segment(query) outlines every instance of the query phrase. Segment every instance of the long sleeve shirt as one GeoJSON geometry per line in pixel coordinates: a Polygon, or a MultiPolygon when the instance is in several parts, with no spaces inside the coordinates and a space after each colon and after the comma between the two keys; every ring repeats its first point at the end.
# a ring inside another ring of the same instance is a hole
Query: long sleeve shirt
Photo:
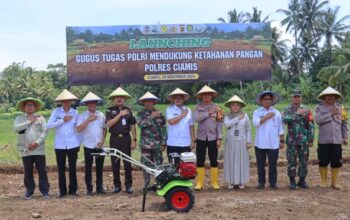
{"type": "Polygon", "coordinates": [[[160,115],[159,117],[155,118],[151,117],[152,112],[157,110],[150,110],[144,109],[137,114],[137,119],[138,125],[140,128],[140,148],[145,149],[160,149],[161,145],[166,145],[167,136],[166,127],[166,121],[164,115],[160,115]]]}
{"type": "Polygon", "coordinates": [[[249,118],[247,114],[244,114],[244,118],[240,119],[238,117],[232,118],[230,118],[227,116],[224,117],[224,125],[227,129],[226,136],[226,140],[246,140],[247,143],[252,143],[251,126],[251,124],[249,118]]]}
{"type": "Polygon", "coordinates": [[[46,122],[44,117],[37,115],[34,116],[38,119],[33,123],[30,122],[26,114],[25,115],[17,116],[14,122],[14,132],[18,133],[17,142],[17,148],[21,154],[22,157],[33,155],[45,155],[45,140],[48,133],[46,127],[46,122]],[[38,147],[33,150],[29,150],[29,145],[33,143],[33,142],[37,143],[38,147]]]}
{"type": "Polygon", "coordinates": [[[348,139],[348,119],[344,120],[342,117],[342,114],[332,115],[330,111],[334,108],[338,108],[339,112],[345,111],[340,104],[335,104],[332,106],[328,106],[324,104],[318,104],[315,109],[315,122],[319,125],[318,144],[342,144],[342,141],[348,139]]]}
{"type": "Polygon", "coordinates": [[[209,109],[217,106],[213,103],[208,105],[201,104],[197,105],[194,111],[193,115],[194,119],[198,124],[197,131],[196,133],[197,139],[204,141],[206,140],[211,141],[219,139],[223,138],[222,137],[222,131],[223,123],[219,121],[218,121],[214,118],[209,116],[209,109]]]}
{"type": "Polygon", "coordinates": [[[301,105],[302,106],[297,106],[292,104],[292,105],[285,109],[283,113],[283,121],[287,126],[287,132],[286,143],[289,145],[302,145],[310,143],[313,143],[314,139],[314,122],[312,117],[312,113],[309,110],[303,114],[300,114],[297,112],[299,107],[301,109],[306,109],[301,105]]]}
{"type": "Polygon", "coordinates": [[[63,107],[59,107],[61,108],[56,108],[52,113],[48,121],[47,126],[48,129],[55,129],[55,136],[54,145],[55,149],[70,149],[75,148],[80,146],[80,141],[77,134],[76,130],[77,118],[78,114],[76,110],[71,108],[70,108],[68,112],[64,111],[63,107]],[[70,115],[74,117],[69,121],[65,123],[63,119],[66,115],[70,115]]]}
{"type": "Polygon", "coordinates": [[[277,110],[275,108],[271,107],[267,110],[265,108],[261,107],[254,111],[253,116],[253,123],[256,128],[256,131],[255,146],[261,149],[278,149],[279,147],[279,136],[284,134],[284,130],[283,126],[282,117],[281,113],[277,110]],[[260,124],[261,119],[266,116],[266,115],[271,112],[275,113],[274,117],[271,118],[267,120],[262,124],[260,124]]]}

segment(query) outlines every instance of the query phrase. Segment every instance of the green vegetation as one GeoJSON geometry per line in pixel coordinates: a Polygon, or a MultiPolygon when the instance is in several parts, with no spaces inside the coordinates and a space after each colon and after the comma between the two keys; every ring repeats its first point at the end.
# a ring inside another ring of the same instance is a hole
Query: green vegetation
{"type": "MultiPolygon", "coordinates": [[[[8,115],[6,119],[0,118],[0,132],[1,136],[0,141],[0,163],[9,164],[17,164],[21,163],[21,159],[18,152],[16,148],[16,141],[17,135],[13,131],[13,124],[14,118],[18,113],[12,115],[8,115]]],[[[47,161],[48,165],[56,165],[53,143],[54,143],[54,131],[50,130],[48,137],[46,140],[46,151],[47,161]]],[[[249,116],[252,120],[253,111],[259,106],[251,104],[249,104],[243,109],[249,116]]],[[[310,150],[311,159],[316,159],[316,148],[317,140],[315,140],[314,147],[310,150]]],[[[283,109],[290,104],[284,103],[280,103],[275,106],[278,110],[283,111],[283,109]]],[[[82,147],[79,156],[78,164],[83,164],[83,152],[82,147]]],[[[162,104],[157,106],[158,109],[165,113],[167,105],[162,104]]],[[[133,152],[133,157],[139,160],[140,154],[138,149],[133,152]]],[[[254,150],[252,149],[250,150],[251,160],[255,162],[254,150]]],[[[222,159],[223,157],[223,147],[219,151],[219,158],[222,159]]],[[[344,151],[344,157],[350,156],[350,151],[344,151]]],[[[281,160],[285,158],[285,154],[283,150],[280,156],[281,160]]],[[[49,116],[49,111],[45,111],[44,114],[47,119],[49,116]]],[[[228,112],[228,109],[221,104],[221,106],[225,112],[228,112]]],[[[255,128],[253,125],[252,128],[253,138],[255,135],[255,128]]],[[[105,143],[107,147],[109,142],[109,137],[108,135],[105,143]]],[[[310,109],[314,109],[314,105],[307,105],[310,109]]],[[[85,108],[79,108],[79,112],[83,112],[85,108]]],[[[188,105],[192,110],[195,106],[193,105],[188,105]]],[[[105,163],[110,164],[110,160],[108,158],[105,163]]],[[[318,128],[316,125],[316,137],[318,133],[318,128]]],[[[100,108],[100,111],[104,112],[104,108],[100,108]]],[[[224,138],[226,132],[224,129],[224,138]]],[[[137,130],[138,134],[139,134],[139,129],[137,130]]],[[[142,109],[139,106],[138,109],[142,109]]],[[[224,146],[224,141],[222,145],[224,146]]]]}
{"type": "MultiPolygon", "coordinates": [[[[207,83],[162,84],[122,85],[134,98],[127,103],[134,111],[138,111],[141,107],[135,104],[138,97],[149,91],[161,98],[163,102],[159,107],[164,112],[166,105],[165,96],[178,86],[190,94],[195,94],[204,84],[208,84],[221,94],[216,100],[217,103],[222,103],[235,94],[240,96],[249,104],[246,110],[251,117],[255,107],[255,95],[264,90],[273,90],[281,96],[283,105],[278,103],[277,107],[280,111],[286,106],[289,100],[291,91],[297,88],[303,93],[304,101],[311,109],[316,105],[318,94],[329,85],[334,87],[342,93],[344,97],[343,103],[349,110],[350,80],[350,27],[349,23],[350,15],[338,18],[339,7],[331,8],[329,1],[315,0],[290,0],[285,9],[280,9],[276,12],[283,14],[284,18],[280,22],[293,37],[292,41],[281,39],[281,31],[273,27],[271,36],[272,44],[271,52],[272,66],[272,81],[211,82],[207,83]]],[[[31,96],[41,99],[45,104],[42,114],[47,118],[52,110],[56,105],[54,98],[66,87],[81,99],[89,90],[106,100],[106,107],[110,104],[107,98],[110,92],[120,85],[67,86],[67,70],[64,64],[49,64],[46,70],[37,71],[24,63],[14,63],[3,70],[0,74],[0,162],[9,163],[19,163],[19,158],[14,147],[17,136],[12,132],[12,122],[17,113],[15,107],[16,102],[25,97],[31,96]]],[[[101,34],[95,35],[89,30],[82,33],[75,33],[72,28],[68,28],[67,40],[71,45],[69,55],[77,53],[89,43],[97,47],[101,44],[112,44],[117,40],[127,44],[131,35],[136,36],[141,35],[138,29],[123,30],[120,34],[110,35],[101,34]]],[[[222,22],[238,23],[249,22],[270,22],[268,17],[262,19],[262,11],[254,7],[252,13],[233,9],[228,12],[228,19],[218,18],[222,22]]],[[[51,131],[47,141],[47,152],[49,164],[54,164],[54,155],[52,146],[53,140],[51,131]]],[[[250,43],[249,39],[237,32],[233,34],[244,43],[250,43]]],[[[221,37],[219,31],[214,29],[206,30],[212,35],[217,35],[219,39],[225,40],[225,36],[221,37]]],[[[270,49],[265,46],[265,41],[257,41],[259,47],[265,51],[270,49]]],[[[199,101],[193,97],[187,102],[193,106],[199,101]]],[[[247,30],[247,36],[254,37],[254,30],[247,30]]],[[[312,158],[316,158],[315,154],[316,148],[312,148],[312,158]]],[[[264,29],[262,37],[266,38],[265,34],[270,32],[264,29]]],[[[134,153],[135,158],[140,154],[134,153]]]]}

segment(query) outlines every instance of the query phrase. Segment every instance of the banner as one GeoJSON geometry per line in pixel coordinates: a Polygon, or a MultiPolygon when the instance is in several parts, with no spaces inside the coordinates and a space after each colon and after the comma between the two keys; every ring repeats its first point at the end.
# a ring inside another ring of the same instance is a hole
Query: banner
{"type": "Polygon", "coordinates": [[[243,24],[233,23],[222,23],[218,24],[168,24],[94,27],[67,27],[67,56],[68,84],[73,85],[115,83],[159,83],[173,81],[183,81],[187,82],[202,81],[262,80],[269,79],[271,75],[271,30],[269,24],[261,23],[247,23],[243,24]]]}

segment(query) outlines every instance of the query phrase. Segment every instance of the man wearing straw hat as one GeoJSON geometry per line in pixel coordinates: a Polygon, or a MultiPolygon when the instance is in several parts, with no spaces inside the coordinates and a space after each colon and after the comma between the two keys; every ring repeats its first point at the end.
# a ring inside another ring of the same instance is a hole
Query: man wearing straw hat
{"type": "MultiPolygon", "coordinates": [[[[140,142],[141,158],[141,162],[147,165],[151,165],[150,162],[154,163],[156,165],[161,165],[163,160],[162,155],[162,151],[164,151],[166,146],[166,140],[167,136],[166,131],[166,121],[164,116],[161,112],[154,108],[154,105],[158,103],[161,100],[150,92],[146,92],[138,101],[137,103],[144,106],[144,109],[138,112],[137,116],[138,120],[138,124],[140,128],[140,142]]],[[[148,188],[150,185],[150,175],[144,171],[143,173],[145,184],[145,188],[148,188]]]]}
{"type": "Polygon", "coordinates": [[[26,189],[26,192],[24,196],[25,199],[30,199],[34,193],[35,187],[35,183],[33,173],[33,165],[35,164],[39,177],[39,189],[45,199],[49,197],[49,184],[46,171],[45,150],[45,140],[47,136],[46,122],[43,116],[34,113],[41,109],[43,104],[40,100],[29,97],[19,101],[16,105],[17,109],[25,113],[24,115],[17,116],[14,123],[14,131],[18,133],[17,144],[17,148],[21,155],[24,168],[24,185],[26,189]]]}
{"type": "Polygon", "coordinates": [[[65,174],[66,166],[66,160],[68,156],[69,174],[69,185],[68,194],[75,196],[79,195],[78,192],[78,187],[76,171],[76,166],[80,143],[79,139],[76,132],[76,126],[78,113],[76,109],[71,108],[72,102],[78,100],[78,98],[67,90],[65,89],[56,97],[55,102],[61,103],[63,107],[58,107],[52,112],[47,125],[47,129],[55,129],[55,138],[54,143],[57,165],[58,171],[59,185],[59,189],[58,198],[61,198],[67,195],[66,178],[65,174]]]}
{"type": "Polygon", "coordinates": [[[317,153],[318,151],[319,168],[321,179],[320,187],[324,188],[328,187],[327,178],[327,168],[330,163],[331,169],[331,187],[335,189],[343,189],[337,182],[340,169],[342,166],[342,144],[347,145],[348,143],[348,116],[344,107],[336,102],[338,100],[342,98],[342,95],[336,90],[331,87],[329,87],[322,91],[318,97],[318,99],[323,103],[318,104],[315,109],[315,122],[319,125],[318,144],[317,153]]]}
{"type": "Polygon", "coordinates": [[[203,100],[199,105],[197,105],[194,111],[194,120],[198,123],[197,132],[196,148],[197,162],[197,183],[195,187],[196,190],[201,190],[204,183],[205,171],[204,167],[205,163],[206,152],[208,148],[208,154],[210,162],[211,186],[216,190],[220,189],[218,181],[218,150],[221,145],[223,120],[222,115],[222,111],[219,106],[218,106],[212,102],[214,98],[218,96],[218,94],[216,91],[205,85],[196,95],[196,98],[203,100]]]}
{"type": "Polygon", "coordinates": [[[269,91],[265,91],[257,95],[256,100],[257,104],[261,106],[253,112],[253,123],[256,128],[255,149],[256,158],[258,175],[258,183],[257,188],[262,190],[265,186],[266,180],[265,170],[266,156],[268,157],[269,169],[269,183],[271,189],[277,189],[277,162],[279,153],[279,149],[284,149],[284,131],[282,117],[281,113],[276,109],[271,107],[279,101],[279,97],[276,93],[269,91]]]}
{"type": "Polygon", "coordinates": [[[194,121],[192,115],[191,109],[183,105],[184,101],[188,100],[190,96],[185,92],[181,89],[177,88],[167,96],[167,100],[171,101],[173,103],[166,109],[166,119],[168,123],[167,134],[167,153],[169,162],[171,162],[170,153],[176,153],[180,154],[184,152],[190,152],[195,146],[195,140],[194,121]]]}
{"type": "MultiPolygon", "coordinates": [[[[101,98],[91,92],[90,92],[81,100],[80,105],[84,105],[87,106],[87,110],[78,116],[77,125],[77,131],[79,132],[82,143],[84,147],[85,171],[85,181],[87,190],[86,193],[88,195],[93,195],[92,174],[92,168],[94,157],[90,154],[101,152],[106,136],[106,129],[105,118],[104,114],[96,110],[96,106],[103,103],[101,98]]],[[[104,157],[102,156],[100,157],[95,157],[96,169],[96,194],[106,194],[103,185],[103,171],[104,157]]]]}
{"type": "MultiPolygon", "coordinates": [[[[115,148],[121,151],[131,157],[131,150],[134,150],[136,146],[136,120],[133,115],[130,108],[126,107],[124,104],[125,100],[132,97],[126,91],[119,87],[110,94],[109,97],[114,103],[114,106],[108,108],[106,112],[106,118],[107,126],[111,135],[110,136],[110,147],[115,148]],[[131,140],[130,131],[132,134],[132,138],[131,140]]],[[[111,157],[112,167],[113,171],[114,193],[118,193],[121,191],[120,170],[120,160],[115,157],[111,157]]],[[[130,163],[124,160],[125,180],[125,186],[127,194],[132,194],[132,168],[130,163]]]]}
{"type": "Polygon", "coordinates": [[[289,189],[296,189],[299,187],[305,189],[309,188],[305,180],[308,170],[309,148],[313,146],[314,136],[314,126],[313,117],[311,111],[302,105],[302,95],[299,90],[295,90],[292,94],[292,103],[289,107],[284,110],[283,115],[283,120],[287,127],[287,134],[286,138],[287,148],[286,156],[288,163],[287,169],[290,182],[289,189]],[[299,181],[297,185],[295,178],[297,174],[297,159],[299,160],[299,164],[298,171],[299,181]]]}

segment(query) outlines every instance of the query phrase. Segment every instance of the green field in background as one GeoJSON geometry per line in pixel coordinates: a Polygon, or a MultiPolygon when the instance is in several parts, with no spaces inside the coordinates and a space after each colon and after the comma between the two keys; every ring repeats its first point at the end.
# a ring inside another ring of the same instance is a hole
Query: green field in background
{"type": "MultiPolygon", "coordinates": [[[[13,132],[13,123],[14,119],[8,116],[2,118],[0,114],[0,163],[5,164],[21,164],[21,159],[19,153],[16,148],[16,144],[17,134],[13,132]]],[[[48,137],[46,140],[46,147],[47,165],[56,165],[53,145],[54,141],[54,131],[50,130],[48,137]]],[[[243,109],[249,116],[251,120],[253,112],[258,106],[249,104],[243,109]]],[[[310,151],[310,159],[317,159],[317,155],[316,148],[317,138],[315,139],[314,147],[310,151]]],[[[224,134],[223,143],[219,153],[219,159],[223,159],[223,152],[225,141],[225,134],[226,132],[224,128],[224,134]]],[[[290,104],[282,103],[277,105],[274,107],[281,111],[290,104]]],[[[84,164],[83,153],[82,147],[79,155],[78,164],[84,164]]],[[[137,148],[132,154],[134,158],[139,159],[140,157],[139,149],[137,148]]],[[[167,106],[163,104],[156,107],[164,113],[167,106]]],[[[251,160],[255,162],[254,150],[252,149],[250,150],[251,160]]],[[[349,150],[343,150],[343,156],[346,157],[350,156],[349,150]]],[[[280,158],[283,159],[285,158],[285,150],[280,152],[280,158]]],[[[255,135],[255,128],[256,127],[252,126],[253,139],[255,135]]],[[[316,138],[318,134],[318,126],[316,126],[315,132],[316,138]]],[[[109,140],[109,135],[107,135],[106,146],[108,146],[109,140]]],[[[310,109],[314,109],[314,105],[307,105],[310,109]]],[[[108,165],[111,161],[107,158],[106,162],[108,165]]],[[[223,108],[227,113],[228,109],[223,106],[223,108]]],[[[79,108],[80,112],[84,110],[83,108],[79,108]]],[[[104,108],[99,109],[104,113],[104,108]]],[[[191,104],[191,109],[195,108],[191,104]]],[[[138,130],[138,136],[139,134],[139,128],[138,130]]],[[[139,135],[137,139],[139,140],[139,135]]],[[[140,108],[136,109],[139,110],[140,108]]]]}

